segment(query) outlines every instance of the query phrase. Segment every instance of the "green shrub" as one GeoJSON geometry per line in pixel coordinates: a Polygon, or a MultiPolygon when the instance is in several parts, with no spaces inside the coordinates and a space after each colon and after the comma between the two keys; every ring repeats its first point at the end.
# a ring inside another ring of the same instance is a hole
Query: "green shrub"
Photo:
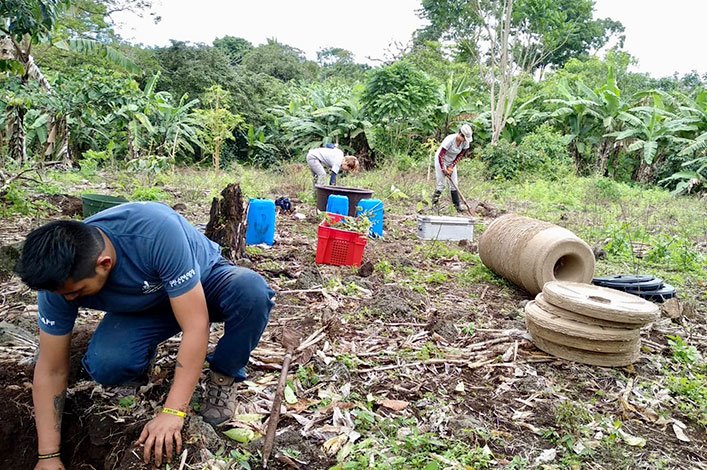
{"type": "Polygon", "coordinates": [[[364,113],[373,125],[371,135],[366,134],[374,151],[387,156],[397,153],[410,153],[415,145],[423,140],[433,127],[432,118],[439,101],[438,83],[408,61],[403,60],[370,72],[361,96],[364,113]]]}
{"type": "Polygon", "coordinates": [[[395,163],[396,168],[400,171],[406,171],[416,167],[419,163],[414,157],[406,153],[395,153],[391,158],[395,163]]]}
{"type": "Polygon", "coordinates": [[[169,199],[169,195],[160,189],[156,188],[137,187],[131,194],[129,198],[132,201],[153,201],[164,202],[169,199]]]}
{"type": "Polygon", "coordinates": [[[111,141],[106,150],[102,151],[88,150],[83,153],[79,161],[80,172],[85,178],[90,178],[96,175],[99,167],[110,161],[113,157],[112,153],[114,145],[111,141]]]}
{"type": "Polygon", "coordinates": [[[13,182],[7,188],[5,193],[0,200],[0,214],[3,217],[7,217],[18,214],[21,215],[32,215],[36,209],[30,200],[25,190],[13,182]]]}
{"type": "Polygon", "coordinates": [[[0,195],[0,218],[12,217],[17,215],[32,216],[34,217],[45,214],[47,210],[54,209],[52,205],[41,198],[32,198],[25,188],[15,181],[9,184],[9,186],[5,189],[4,194],[0,195]]]}
{"type": "Polygon", "coordinates": [[[484,174],[487,179],[494,179],[511,180],[516,178],[520,170],[520,165],[518,151],[516,144],[501,140],[495,145],[489,144],[483,150],[481,156],[482,161],[485,163],[484,174]]]}
{"type": "Polygon", "coordinates": [[[485,176],[489,179],[513,180],[520,179],[537,178],[549,180],[555,180],[573,174],[573,162],[568,152],[562,136],[549,125],[544,124],[533,132],[524,136],[519,145],[503,140],[499,141],[495,146],[490,144],[486,146],[482,152],[482,160],[485,164],[485,176]]]}
{"type": "Polygon", "coordinates": [[[616,202],[620,201],[622,195],[620,185],[613,180],[606,178],[597,178],[588,189],[591,198],[595,200],[600,200],[606,202],[616,202]]]}
{"type": "Polygon", "coordinates": [[[573,169],[573,162],[568,152],[562,135],[547,124],[543,124],[533,132],[524,136],[518,148],[519,162],[521,166],[519,170],[521,176],[536,176],[548,180],[556,180],[572,173],[573,169]]]}

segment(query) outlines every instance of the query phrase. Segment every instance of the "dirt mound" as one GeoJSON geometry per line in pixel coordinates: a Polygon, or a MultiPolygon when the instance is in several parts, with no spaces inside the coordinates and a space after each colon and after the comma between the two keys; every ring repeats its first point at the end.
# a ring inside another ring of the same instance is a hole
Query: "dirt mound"
{"type": "Polygon", "coordinates": [[[405,321],[410,321],[417,315],[425,311],[427,303],[425,297],[409,288],[397,285],[384,285],[376,292],[374,292],[373,298],[369,306],[371,313],[374,317],[388,320],[405,321]]]}
{"type": "Polygon", "coordinates": [[[46,196],[41,196],[43,200],[55,206],[63,216],[74,217],[79,216],[83,214],[83,205],[82,200],[78,197],[67,195],[50,195],[46,196]]]}

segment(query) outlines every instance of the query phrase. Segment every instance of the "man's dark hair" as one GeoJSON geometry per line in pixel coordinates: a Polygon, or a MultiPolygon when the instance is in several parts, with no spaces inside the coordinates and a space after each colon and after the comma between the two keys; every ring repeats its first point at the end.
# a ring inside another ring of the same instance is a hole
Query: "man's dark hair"
{"type": "Polygon", "coordinates": [[[95,275],[96,260],[105,247],[104,241],[98,229],[77,221],[55,221],[42,226],[29,233],[24,244],[21,256],[15,267],[14,271],[28,287],[37,290],[46,290],[53,291],[62,288],[68,279],[76,282],[95,275]]]}

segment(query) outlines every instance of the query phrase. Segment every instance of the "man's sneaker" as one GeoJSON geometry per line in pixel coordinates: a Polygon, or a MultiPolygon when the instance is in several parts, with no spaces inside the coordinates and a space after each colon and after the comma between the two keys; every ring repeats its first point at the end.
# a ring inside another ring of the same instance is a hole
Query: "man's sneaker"
{"type": "Polygon", "coordinates": [[[202,417],[205,421],[213,426],[219,425],[232,418],[235,412],[236,402],[236,385],[233,378],[211,371],[205,394],[203,401],[203,407],[200,413],[202,417]]]}

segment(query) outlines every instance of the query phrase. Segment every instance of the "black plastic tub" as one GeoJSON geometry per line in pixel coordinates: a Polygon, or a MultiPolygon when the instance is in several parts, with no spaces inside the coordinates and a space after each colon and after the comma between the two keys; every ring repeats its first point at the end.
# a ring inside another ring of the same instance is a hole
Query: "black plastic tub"
{"type": "Polygon", "coordinates": [[[373,190],[362,188],[357,188],[334,186],[323,186],[317,185],[316,188],[317,209],[321,211],[325,211],[327,206],[327,200],[330,195],[339,195],[348,197],[348,216],[354,217],[356,214],[356,208],[360,200],[372,198],[373,190]]]}

